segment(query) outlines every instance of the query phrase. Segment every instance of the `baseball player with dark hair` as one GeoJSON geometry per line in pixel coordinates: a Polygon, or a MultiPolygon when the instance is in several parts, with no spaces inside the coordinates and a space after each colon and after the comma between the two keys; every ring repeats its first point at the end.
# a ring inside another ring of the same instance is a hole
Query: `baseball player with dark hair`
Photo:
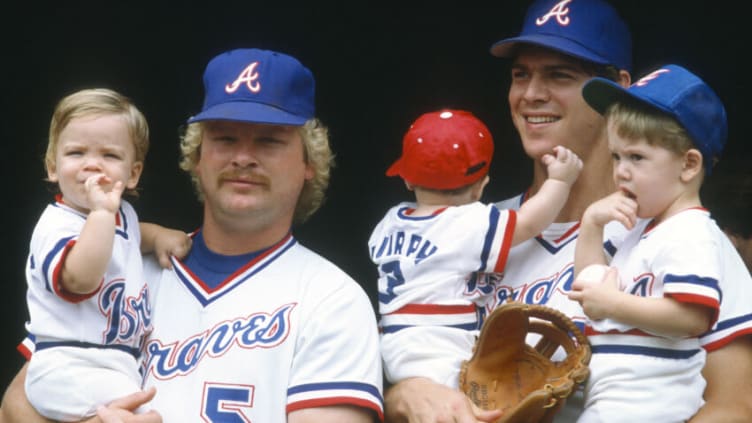
{"type": "Polygon", "coordinates": [[[583,95],[588,104],[606,117],[609,147],[613,156],[616,192],[591,204],[583,215],[575,253],[576,279],[568,296],[581,304],[588,319],[586,329],[592,347],[591,372],[585,390],[585,408],[579,422],[651,421],[682,422],[689,420],[702,406],[705,383],[701,373],[706,358],[699,337],[710,329],[718,316],[722,281],[737,281],[739,298],[752,297],[752,279],[732,244],[712,219],[700,200],[700,187],[724,149],[727,131],[725,107],[713,90],[698,77],[681,66],[667,65],[648,74],[626,89],[606,79],[594,78],[583,87],[583,95]],[[630,230],[626,234],[606,241],[611,259],[603,251],[603,225],[616,220],[630,230]],[[618,272],[618,279],[601,282],[606,273],[596,274],[587,282],[582,275],[590,269],[604,269],[607,262],[618,272]]]}
{"type": "MultiPolygon", "coordinates": [[[[192,117],[181,142],[181,167],[190,173],[204,206],[203,225],[193,235],[193,247],[184,261],[173,259],[173,270],[162,270],[152,258],[145,259],[145,277],[152,290],[152,330],[145,344],[143,364],[144,386],[157,388],[151,406],[168,422],[219,421],[290,422],[370,422],[383,419],[381,394],[382,374],[375,315],[368,297],[359,285],[335,265],[299,244],[291,233],[291,225],[303,222],[322,202],[332,160],[327,130],[314,116],[314,77],[296,58],[277,52],[255,49],[237,49],[220,54],[210,61],[204,74],[205,98],[202,112],[192,117]]],[[[3,421],[35,421],[17,409],[3,421]]],[[[3,406],[19,407],[18,393],[8,392],[3,406]]],[[[127,421],[154,421],[132,416],[120,408],[127,421]]]]}
{"type": "Polygon", "coordinates": [[[541,158],[548,171],[548,178],[539,192],[517,211],[503,210],[479,202],[489,178],[488,174],[494,149],[493,139],[487,127],[469,111],[445,109],[421,115],[410,127],[403,139],[402,156],[387,170],[387,176],[401,176],[408,190],[415,192],[415,202],[404,202],[392,207],[374,229],[368,243],[371,258],[378,268],[379,309],[381,318],[381,349],[387,380],[393,383],[412,377],[423,377],[456,388],[462,362],[468,359],[482,322],[488,280],[503,272],[510,247],[535,235],[552,222],[567,199],[570,187],[577,177],[582,164],[578,157],[567,148],[557,147],[541,158]]]}
{"type": "MultiPolygon", "coordinates": [[[[567,202],[553,223],[538,236],[511,249],[503,278],[493,289],[498,305],[510,298],[527,303],[545,304],[561,311],[584,327],[586,316],[578,303],[567,298],[574,281],[574,251],[583,212],[591,203],[614,192],[611,157],[606,136],[605,119],[590,107],[582,97],[582,86],[593,77],[605,77],[626,88],[630,83],[632,43],[628,27],[612,6],[603,0],[537,0],[528,8],[520,35],[498,41],[491,48],[491,54],[511,60],[511,83],[508,98],[513,123],[518,130],[525,153],[533,159],[533,180],[525,193],[497,204],[501,209],[517,208],[530,196],[535,194],[546,179],[546,170],[538,159],[556,145],[567,146],[583,160],[582,172],[572,188],[567,202]]],[[[752,376],[752,341],[748,335],[752,332],[752,306],[728,299],[739,298],[738,280],[719,281],[723,293],[718,323],[700,339],[708,354],[703,373],[707,381],[705,404],[692,421],[750,421],[752,417],[752,398],[747,394],[752,376]]],[[[464,395],[423,378],[411,378],[390,388],[385,397],[387,416],[396,420],[428,422],[451,421],[465,422],[490,421],[489,417],[475,413],[464,395]]],[[[582,410],[582,394],[568,399],[555,421],[575,422],[582,410]]],[[[606,238],[624,230],[619,223],[613,222],[604,228],[606,238]]]]}

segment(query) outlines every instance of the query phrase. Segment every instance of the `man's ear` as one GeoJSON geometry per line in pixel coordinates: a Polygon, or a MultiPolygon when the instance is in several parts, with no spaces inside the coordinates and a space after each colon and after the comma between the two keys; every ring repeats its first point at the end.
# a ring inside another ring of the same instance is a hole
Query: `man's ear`
{"type": "Polygon", "coordinates": [[[682,182],[688,182],[694,178],[703,171],[703,157],[699,150],[695,149],[690,149],[685,153],[683,158],[684,162],[682,167],[681,178],[682,182]]]}
{"type": "Polygon", "coordinates": [[[406,187],[409,191],[414,191],[414,185],[413,185],[405,180],[403,180],[404,183],[406,187]]]}
{"type": "Polygon", "coordinates": [[[619,80],[617,81],[622,87],[627,88],[630,86],[631,82],[631,76],[629,72],[625,70],[619,70],[619,80]]]}

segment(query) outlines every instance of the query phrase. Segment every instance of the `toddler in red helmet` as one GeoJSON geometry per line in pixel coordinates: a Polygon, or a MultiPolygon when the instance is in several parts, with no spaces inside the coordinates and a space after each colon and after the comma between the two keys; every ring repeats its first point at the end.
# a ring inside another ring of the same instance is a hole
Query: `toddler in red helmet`
{"type": "Polygon", "coordinates": [[[410,377],[423,377],[456,388],[462,361],[468,359],[487,310],[491,310],[494,287],[504,270],[509,249],[517,243],[533,237],[553,222],[566,201],[572,184],[578,176],[582,165],[578,155],[560,145],[541,159],[548,170],[548,178],[537,194],[526,201],[518,211],[501,209],[479,201],[489,178],[488,174],[494,150],[492,135],[483,123],[468,111],[445,109],[421,115],[409,128],[403,139],[402,156],[385,172],[389,176],[399,176],[415,195],[415,201],[401,203],[391,208],[375,228],[368,243],[371,258],[378,268],[378,291],[382,356],[387,380],[393,384],[410,377]]]}

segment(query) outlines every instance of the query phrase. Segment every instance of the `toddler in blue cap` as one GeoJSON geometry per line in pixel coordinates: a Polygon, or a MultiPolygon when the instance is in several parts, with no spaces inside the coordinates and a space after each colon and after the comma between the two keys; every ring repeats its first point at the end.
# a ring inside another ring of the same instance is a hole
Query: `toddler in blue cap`
{"type": "Polygon", "coordinates": [[[706,354],[698,337],[710,330],[718,318],[722,280],[747,278],[746,286],[752,284],[749,274],[729,241],[702,205],[699,193],[705,174],[710,172],[725,144],[727,131],[726,114],[722,102],[709,86],[693,73],[678,65],[668,65],[652,72],[627,88],[603,78],[593,78],[583,88],[583,97],[590,106],[606,118],[609,148],[613,159],[613,175],[616,192],[590,205],[583,215],[575,255],[576,280],[569,297],[581,304],[588,319],[585,330],[592,345],[591,376],[585,388],[585,410],[577,422],[660,421],[688,421],[703,404],[703,394],[706,383],[701,374],[706,354]],[[607,239],[604,252],[604,226],[611,221],[618,221],[629,230],[617,238],[607,239]]]}

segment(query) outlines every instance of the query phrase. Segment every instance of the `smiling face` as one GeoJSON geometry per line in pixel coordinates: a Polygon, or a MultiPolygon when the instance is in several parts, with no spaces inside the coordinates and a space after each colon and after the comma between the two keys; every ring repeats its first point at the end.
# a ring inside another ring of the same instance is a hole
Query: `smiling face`
{"type": "Polygon", "coordinates": [[[97,174],[106,174],[113,182],[122,181],[126,188],[134,189],[138,182],[144,163],[135,160],[135,148],[123,116],[115,114],[103,114],[79,117],[71,120],[60,133],[57,143],[54,162],[47,164],[48,181],[58,183],[64,203],[80,211],[87,212],[90,208],[86,198],[84,183],[88,177],[97,174]]]}
{"type": "Polygon", "coordinates": [[[298,198],[305,181],[313,177],[313,168],[306,163],[301,136],[297,127],[223,121],[208,121],[204,128],[199,157],[195,170],[204,198],[206,218],[221,224],[234,225],[252,221],[254,225],[275,224],[289,228],[298,198]]]}
{"type": "Polygon", "coordinates": [[[513,63],[511,71],[511,84],[508,97],[513,122],[519,133],[527,155],[533,158],[540,158],[543,154],[550,153],[555,145],[562,145],[568,147],[580,156],[585,161],[591,150],[592,145],[604,136],[605,119],[587,105],[581,94],[583,85],[593,75],[585,70],[579,61],[547,49],[528,46],[521,49],[513,63]]]}

